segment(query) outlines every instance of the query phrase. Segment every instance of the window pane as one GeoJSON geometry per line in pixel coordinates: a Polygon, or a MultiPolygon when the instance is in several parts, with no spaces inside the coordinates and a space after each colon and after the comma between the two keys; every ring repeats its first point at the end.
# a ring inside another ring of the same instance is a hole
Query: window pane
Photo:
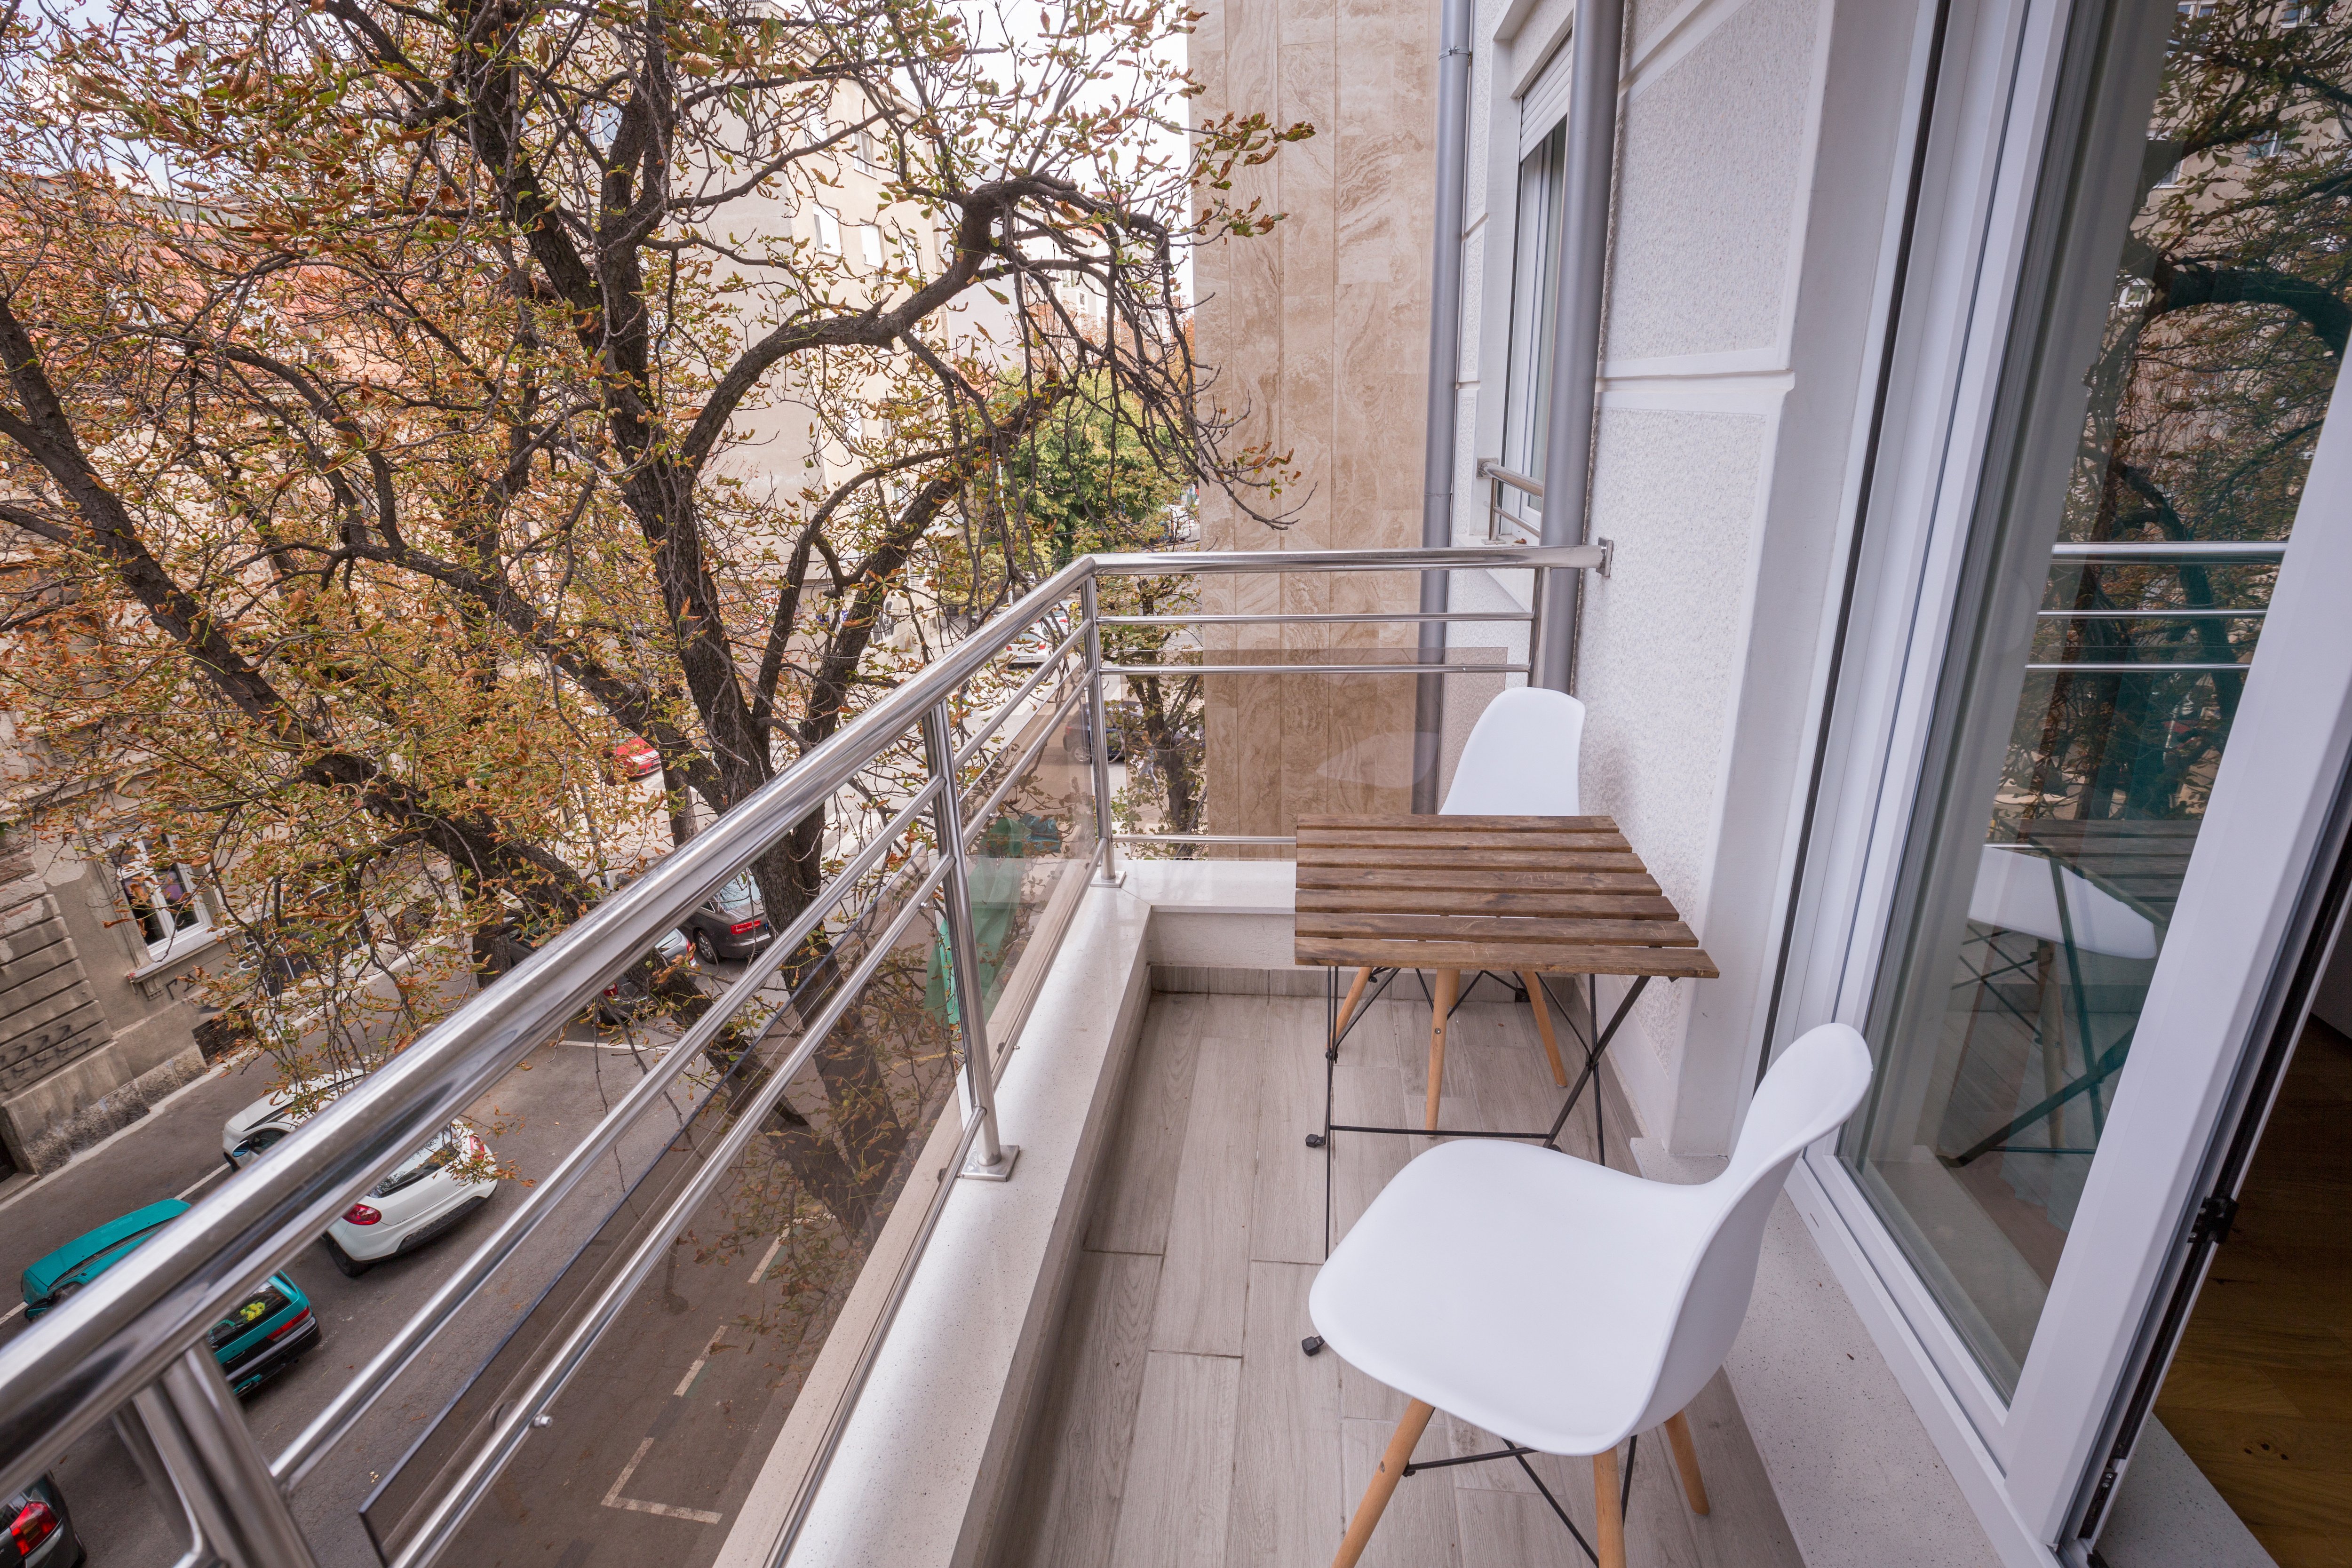
{"type": "MultiPolygon", "coordinates": [[[[2344,26],[2289,27],[2269,2],[2184,7],[2146,132],[2130,147],[2085,149],[2058,290],[2095,289],[2106,304],[2097,342],[2066,363],[2046,357],[2024,409],[2057,409],[2081,433],[2063,479],[1986,484],[1990,510],[1972,539],[1983,635],[1956,637],[1934,731],[1951,749],[1924,783],[1906,851],[1903,900],[1874,1000],[1870,1029],[1884,1059],[1869,1107],[1848,1129],[1843,1153],[1997,1387],[2012,1392],[2071,1229],[2160,953],[2275,579],[2275,546],[2287,536],[2345,342],[2352,257],[2347,254],[2346,143],[2330,99],[2347,88],[2344,26]],[[2139,171],[2103,236],[2090,217],[2102,167],[2139,171]]],[[[2108,40],[2111,81],[2131,41],[2108,40]]]]}
{"type": "MultiPolygon", "coordinates": [[[[1544,436],[1548,414],[1559,248],[1559,207],[1564,170],[1565,122],[1522,161],[1518,184],[1502,466],[1540,481],[1543,476],[1544,436]]],[[[1504,504],[1531,527],[1538,526],[1539,508],[1519,491],[1506,488],[1504,504]]]]}

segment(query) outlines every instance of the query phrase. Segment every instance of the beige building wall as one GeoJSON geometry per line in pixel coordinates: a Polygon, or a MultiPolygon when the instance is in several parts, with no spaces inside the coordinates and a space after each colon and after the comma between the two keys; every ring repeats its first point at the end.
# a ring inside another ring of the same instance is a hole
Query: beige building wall
{"type": "MultiPolygon", "coordinates": [[[[1201,549],[1277,551],[1409,546],[1419,542],[1433,192],[1436,5],[1430,0],[1383,5],[1355,0],[1207,0],[1190,60],[1206,92],[1194,102],[1199,119],[1263,111],[1276,124],[1311,121],[1316,133],[1237,179],[1234,195],[1286,215],[1268,237],[1210,246],[1195,258],[1199,357],[1216,375],[1202,402],[1243,422],[1239,439],[1288,451],[1298,483],[1277,501],[1286,525],[1270,528],[1213,490],[1202,499],[1201,549]]],[[[1287,833],[1299,812],[1409,809],[1414,683],[1405,676],[1207,677],[1207,829],[1219,832],[1287,833]]],[[[1203,607],[1213,611],[1328,613],[1414,608],[1418,586],[1408,574],[1204,579],[1203,607]]],[[[1410,661],[1411,626],[1239,629],[1202,638],[1211,656],[1250,647],[1299,660],[1381,658],[1410,661]]]]}

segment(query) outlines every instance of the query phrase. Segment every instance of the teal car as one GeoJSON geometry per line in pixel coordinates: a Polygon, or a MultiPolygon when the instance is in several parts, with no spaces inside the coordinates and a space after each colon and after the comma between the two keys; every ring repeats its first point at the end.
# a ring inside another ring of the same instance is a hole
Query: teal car
{"type": "MultiPolygon", "coordinates": [[[[291,1364],[319,1342],[321,1333],[310,1300],[287,1275],[273,1274],[208,1332],[207,1342],[236,1392],[243,1394],[291,1364]]],[[[22,1276],[22,1294],[27,1318],[41,1316],[144,1243],[192,1205],[177,1200],[167,1200],[143,1207],[76,1238],[29,1266],[22,1276]]]]}

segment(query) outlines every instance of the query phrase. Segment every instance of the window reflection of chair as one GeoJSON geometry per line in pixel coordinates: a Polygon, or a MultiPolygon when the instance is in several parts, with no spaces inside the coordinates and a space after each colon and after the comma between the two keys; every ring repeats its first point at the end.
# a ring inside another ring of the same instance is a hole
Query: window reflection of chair
{"type": "Polygon", "coordinates": [[[2103,1121],[2104,1107],[2097,1090],[2123,1064],[2134,1031],[2128,1029],[2096,1057],[2080,960],[2084,953],[2145,961],[2158,955],[2157,930],[2148,918],[2057,860],[2019,845],[1984,845],[1968,912],[1970,922],[1989,929],[1987,965],[1958,984],[1977,985],[2030,1029],[2042,1056],[2049,1095],[1952,1160],[1959,1167],[1989,1152],[2054,1153],[2088,1152],[2064,1149],[2059,1117],[2067,1102],[2088,1094],[2095,1133],[2103,1121]],[[2066,1056],[2063,1012],[2050,1005],[2056,963],[2062,955],[2066,967],[2065,988],[2073,999],[2083,1074],[2060,1084],[2066,1056]],[[2037,1010],[2030,1019],[1992,987],[1995,979],[2031,967],[2035,973],[2037,1010]],[[2014,959],[2000,948],[1999,938],[2007,932],[2028,936],[2036,943],[2032,955],[2014,959]],[[2046,1117],[2050,1133],[2048,1145],[2011,1144],[2010,1140],[2046,1117]]]}

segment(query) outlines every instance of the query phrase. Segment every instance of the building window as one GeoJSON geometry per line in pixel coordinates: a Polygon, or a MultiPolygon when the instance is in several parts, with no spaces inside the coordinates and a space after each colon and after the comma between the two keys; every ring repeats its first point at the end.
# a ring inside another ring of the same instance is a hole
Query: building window
{"type": "Polygon", "coordinates": [[[130,840],[117,846],[108,857],[125,908],[143,941],[151,963],[188,950],[210,931],[212,921],[192,870],[170,858],[168,844],[160,843],[156,851],[144,840],[130,840]]]}
{"type": "Polygon", "coordinates": [[[883,262],[884,251],[882,233],[879,227],[874,225],[863,225],[859,229],[863,259],[867,268],[879,268],[883,262]]]}
{"type": "MultiPolygon", "coordinates": [[[[1564,177],[1565,121],[1555,126],[1520,162],[1516,216],[1507,372],[1506,381],[1502,467],[1542,481],[1557,307],[1560,235],[1559,214],[1564,177]]],[[[1502,502],[1530,532],[1539,529],[1539,506],[1518,489],[1506,488],[1502,502]]]]}
{"type": "Polygon", "coordinates": [[[820,204],[812,206],[815,243],[822,253],[837,257],[842,254],[842,240],[838,216],[820,204]]]}

